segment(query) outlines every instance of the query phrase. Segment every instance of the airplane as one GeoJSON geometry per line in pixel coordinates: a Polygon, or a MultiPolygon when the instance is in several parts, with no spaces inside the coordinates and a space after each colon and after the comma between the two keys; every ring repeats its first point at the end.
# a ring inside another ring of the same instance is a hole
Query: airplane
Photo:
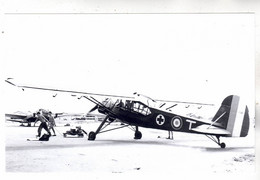
{"type": "Polygon", "coordinates": [[[95,131],[91,131],[88,136],[88,140],[93,141],[95,140],[98,134],[126,127],[133,127],[134,132],[134,139],[141,139],[143,134],[139,131],[139,127],[149,128],[161,130],[172,131],[205,135],[222,148],[226,147],[225,143],[220,141],[220,137],[245,137],[248,135],[249,127],[249,112],[247,106],[243,106],[240,102],[240,97],[236,95],[227,96],[222,102],[220,107],[211,120],[205,120],[201,118],[197,118],[196,116],[187,116],[170,110],[181,103],[188,104],[185,108],[188,108],[191,104],[199,105],[199,110],[201,106],[208,105],[213,106],[213,104],[162,100],[156,100],[142,94],[134,93],[135,96],[126,96],[110,95],[75,91],[54,89],[39,87],[17,85],[7,79],[6,82],[14,86],[24,89],[32,89],[79,94],[86,99],[95,104],[95,105],[89,112],[97,111],[106,116],[95,131]],[[118,127],[106,130],[104,129],[116,120],[123,122],[120,127],[118,127]],[[99,101],[92,96],[103,96],[107,98],[103,101],[99,101]],[[163,107],[169,102],[176,103],[165,109],[163,107]],[[116,98],[115,102],[112,98],[116,98]]]}
{"type": "Polygon", "coordinates": [[[30,127],[33,122],[35,123],[37,119],[36,114],[37,113],[33,113],[28,115],[15,113],[16,114],[5,114],[6,120],[6,121],[17,122],[21,123],[21,126],[24,126],[24,123],[27,123],[27,126],[30,127]]]}
{"type": "MultiPolygon", "coordinates": [[[[26,124],[28,125],[26,126],[31,127],[32,123],[34,123],[34,127],[38,121],[38,120],[36,116],[36,112],[35,113],[31,113],[27,114],[23,113],[19,112],[21,113],[5,114],[6,121],[16,122],[21,123],[21,126],[25,126],[24,124],[28,123],[26,124]]],[[[43,109],[39,109],[37,112],[41,112],[47,119],[48,117],[48,112],[50,111],[43,109]]],[[[55,113],[54,118],[56,118],[62,115],[64,113],[55,113]]]]}

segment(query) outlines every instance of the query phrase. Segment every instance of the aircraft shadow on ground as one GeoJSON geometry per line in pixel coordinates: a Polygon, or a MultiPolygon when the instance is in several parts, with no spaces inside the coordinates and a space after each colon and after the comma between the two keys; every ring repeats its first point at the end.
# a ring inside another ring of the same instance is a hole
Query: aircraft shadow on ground
{"type": "Polygon", "coordinates": [[[204,148],[204,151],[211,152],[224,151],[222,152],[233,151],[239,150],[250,149],[254,149],[254,147],[227,147],[223,149],[218,147],[208,147],[204,148]]]}
{"type": "MultiPolygon", "coordinates": [[[[109,144],[120,145],[124,144],[129,145],[129,144],[134,145],[150,145],[163,146],[180,147],[197,149],[201,149],[201,150],[210,152],[223,151],[223,152],[228,151],[238,150],[245,149],[252,149],[255,147],[249,147],[243,146],[237,147],[227,147],[223,149],[213,143],[212,146],[206,145],[200,145],[199,142],[200,142],[199,140],[197,145],[193,143],[192,145],[184,144],[181,143],[181,140],[176,141],[172,140],[164,141],[158,141],[154,140],[150,141],[130,140],[95,140],[99,142],[104,142],[104,144],[109,144]]],[[[102,144],[103,143],[98,143],[100,144],[94,144],[98,146],[102,144]]]]}
{"type": "MultiPolygon", "coordinates": [[[[220,146],[214,144],[210,145],[201,145],[199,141],[198,140],[198,144],[194,143],[190,145],[186,143],[188,143],[188,141],[181,142],[181,140],[161,140],[163,141],[157,140],[125,140],[106,140],[98,139],[94,141],[88,141],[86,138],[86,142],[82,143],[70,143],[54,144],[47,141],[46,142],[38,141],[34,141],[33,144],[27,145],[29,144],[25,144],[21,146],[8,146],[6,147],[6,151],[26,150],[31,149],[29,150],[48,149],[70,148],[82,147],[85,148],[90,147],[94,147],[115,146],[133,146],[145,145],[171,147],[181,148],[185,148],[200,149],[207,152],[217,152],[221,151],[225,152],[230,151],[245,149],[252,149],[255,147],[227,147],[223,149],[219,147],[220,146]]],[[[75,138],[70,138],[66,137],[69,139],[77,139],[75,138]]]]}

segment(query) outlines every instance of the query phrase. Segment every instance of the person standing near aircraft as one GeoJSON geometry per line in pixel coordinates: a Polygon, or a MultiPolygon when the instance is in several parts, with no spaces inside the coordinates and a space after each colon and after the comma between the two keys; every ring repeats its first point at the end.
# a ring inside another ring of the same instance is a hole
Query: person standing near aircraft
{"type": "Polygon", "coordinates": [[[168,138],[166,139],[170,139],[173,140],[173,132],[172,131],[168,131],[168,138]]]}
{"type": "Polygon", "coordinates": [[[35,137],[40,137],[41,136],[41,132],[43,128],[47,131],[50,136],[51,134],[48,128],[47,124],[48,120],[39,112],[37,112],[37,118],[41,123],[38,129],[38,135],[35,137]]]}
{"type": "Polygon", "coordinates": [[[54,134],[53,136],[56,136],[55,129],[54,131],[54,126],[56,126],[55,120],[54,119],[52,115],[52,113],[50,110],[49,115],[49,131],[52,130],[54,134]]]}

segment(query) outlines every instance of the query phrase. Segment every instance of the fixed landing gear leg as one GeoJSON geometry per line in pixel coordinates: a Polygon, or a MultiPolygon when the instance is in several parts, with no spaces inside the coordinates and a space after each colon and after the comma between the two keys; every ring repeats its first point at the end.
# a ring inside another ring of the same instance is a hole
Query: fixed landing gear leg
{"type": "Polygon", "coordinates": [[[141,139],[142,137],[142,133],[138,130],[138,126],[136,126],[136,130],[134,135],[134,139],[141,139]]]}
{"type": "Polygon", "coordinates": [[[226,146],[226,144],[222,142],[221,144],[220,141],[220,136],[216,136],[217,140],[218,140],[217,144],[222,148],[225,148],[226,146]]]}
{"type": "Polygon", "coordinates": [[[226,146],[226,144],[224,143],[220,143],[220,136],[216,136],[216,140],[215,137],[211,135],[210,137],[210,135],[206,135],[206,137],[207,137],[217,144],[222,148],[225,148],[226,146]]]}
{"type": "Polygon", "coordinates": [[[89,134],[88,139],[89,140],[90,140],[94,141],[96,138],[96,136],[100,131],[103,126],[106,122],[109,117],[109,115],[107,115],[99,126],[97,130],[96,131],[96,132],[91,131],[89,134]]]}

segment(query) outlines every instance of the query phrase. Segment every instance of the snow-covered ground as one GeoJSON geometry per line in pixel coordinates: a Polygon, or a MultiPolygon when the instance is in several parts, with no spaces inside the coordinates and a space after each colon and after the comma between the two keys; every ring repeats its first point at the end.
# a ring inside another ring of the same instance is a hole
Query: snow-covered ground
{"type": "Polygon", "coordinates": [[[67,128],[63,123],[59,123],[55,129],[57,136],[51,137],[49,141],[45,142],[35,141],[27,141],[28,138],[35,138],[37,127],[21,127],[15,123],[7,123],[5,130],[6,136],[6,172],[67,172],[102,173],[146,173],[169,174],[182,173],[187,175],[187,173],[211,173],[215,174],[222,173],[228,174],[233,173],[254,173],[255,169],[254,128],[251,128],[250,134],[245,138],[222,138],[221,141],[226,142],[227,148],[223,149],[203,135],[198,135],[174,132],[174,140],[167,140],[168,132],[164,131],[150,129],[140,128],[143,135],[142,140],[133,140],[134,132],[127,128],[117,130],[102,134],[98,134],[95,141],[88,141],[86,136],[83,138],[64,138],[62,134],[71,128],[80,125],[85,131],[89,132],[96,129],[99,124],[98,122],[83,122],[78,121],[67,128]]]}

